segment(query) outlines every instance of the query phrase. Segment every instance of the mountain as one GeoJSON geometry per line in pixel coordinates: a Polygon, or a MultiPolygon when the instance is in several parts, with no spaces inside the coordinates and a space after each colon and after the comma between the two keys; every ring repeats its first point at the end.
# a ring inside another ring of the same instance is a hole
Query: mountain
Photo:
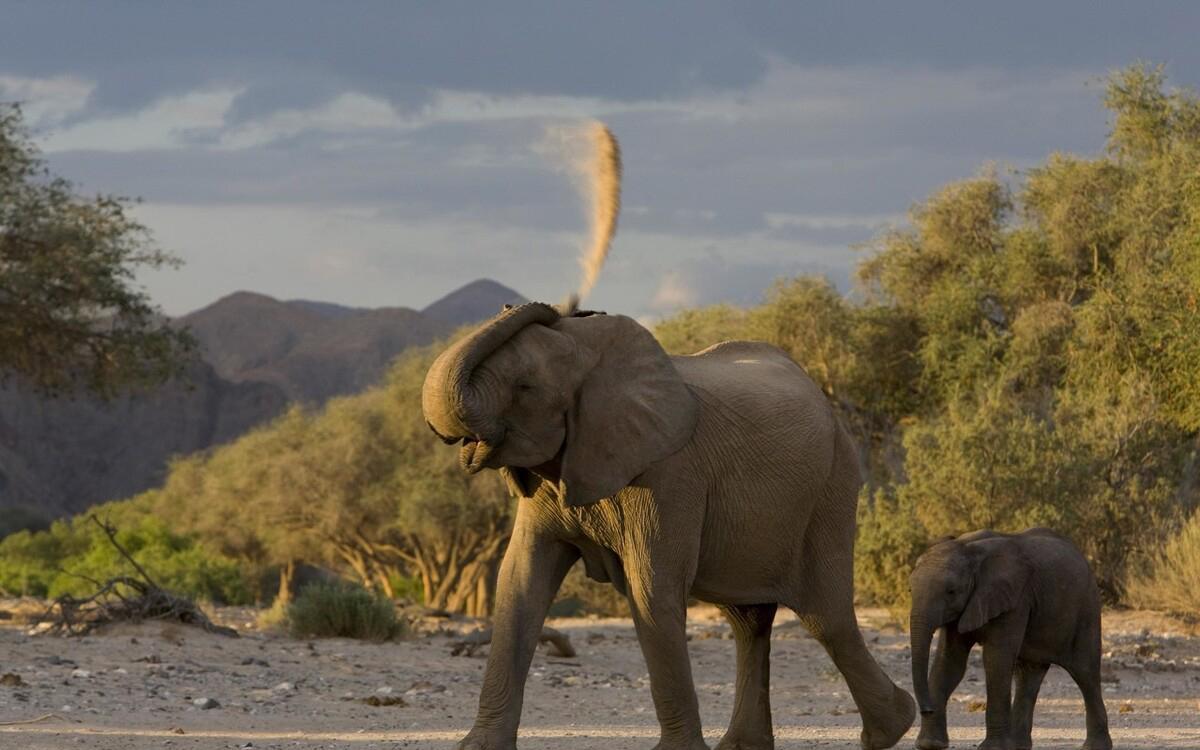
{"type": "Polygon", "coordinates": [[[203,358],[214,366],[220,376],[234,382],[266,382],[281,388],[291,400],[319,404],[334,396],[356,392],[378,381],[393,358],[409,346],[428,344],[454,327],[408,308],[359,309],[308,301],[281,301],[257,293],[237,292],[177,320],[178,325],[187,327],[198,340],[203,358]]]}
{"type": "Polygon", "coordinates": [[[421,312],[426,317],[445,322],[455,327],[486,319],[498,313],[505,304],[520,304],[528,301],[515,291],[499,283],[489,279],[481,279],[472,282],[450,293],[424,308],[421,312]]]}
{"type": "Polygon", "coordinates": [[[51,518],[78,512],[96,503],[130,496],[161,483],[171,456],[195,452],[228,441],[281,413],[292,402],[319,404],[335,396],[357,392],[380,381],[392,360],[408,347],[427,344],[463,325],[491,317],[505,304],[525,302],[518,293],[493,281],[480,279],[454,291],[420,311],[405,307],[357,308],[310,300],[281,301],[255,292],[237,292],[173,321],[190,329],[200,345],[200,361],[193,363],[184,379],[147,392],[130,394],[106,403],[87,397],[46,399],[12,382],[0,386],[0,512],[22,508],[24,516],[51,518]]]}

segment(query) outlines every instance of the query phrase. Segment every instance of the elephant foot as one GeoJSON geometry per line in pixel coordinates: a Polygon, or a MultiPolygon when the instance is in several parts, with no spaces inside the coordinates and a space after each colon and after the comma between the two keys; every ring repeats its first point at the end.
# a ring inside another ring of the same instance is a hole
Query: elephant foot
{"type": "Polygon", "coordinates": [[[1113,746],[1112,739],[1108,735],[1104,735],[1093,738],[1088,738],[1082,746],[1081,750],[1112,750],[1113,746]]]}
{"type": "Polygon", "coordinates": [[[989,737],[977,746],[977,750],[1016,750],[1014,741],[1010,738],[1001,738],[989,737]]]}
{"type": "Polygon", "coordinates": [[[1012,735],[1014,739],[1014,746],[1015,750],[1032,750],[1033,745],[1031,736],[1032,728],[1021,725],[1014,729],[1012,735]]]}
{"type": "Polygon", "coordinates": [[[931,715],[922,715],[920,731],[915,743],[918,750],[945,750],[949,745],[949,739],[944,715],[931,715]]]}
{"type": "Polygon", "coordinates": [[[883,750],[894,746],[911,727],[917,714],[915,700],[906,692],[893,684],[893,693],[888,712],[883,715],[873,715],[869,717],[864,713],[864,727],[860,736],[860,742],[863,750],[883,750]]]}
{"type": "Polygon", "coordinates": [[[715,750],[774,750],[774,743],[773,736],[769,735],[765,737],[751,738],[732,733],[727,733],[719,742],[715,750]]]}
{"type": "Polygon", "coordinates": [[[516,750],[516,741],[515,737],[505,734],[504,735],[477,730],[473,730],[456,746],[456,750],[516,750]]]}

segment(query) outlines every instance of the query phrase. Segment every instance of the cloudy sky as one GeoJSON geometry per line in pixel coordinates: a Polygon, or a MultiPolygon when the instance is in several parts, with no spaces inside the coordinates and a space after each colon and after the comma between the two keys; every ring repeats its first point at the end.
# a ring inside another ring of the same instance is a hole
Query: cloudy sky
{"type": "Polygon", "coordinates": [[[320,3],[303,0],[246,3],[32,2],[0,0],[0,100],[19,100],[52,167],[85,189],[141,197],[137,213],[164,246],[184,259],[184,268],[143,277],[152,295],[170,314],[187,312],[237,289],[363,306],[423,305],[468,280],[489,276],[534,297],[558,302],[576,283],[585,221],[569,180],[539,146],[548,127],[596,116],[611,125],[625,156],[625,206],[612,256],[588,306],[645,316],[712,301],[754,302],[774,277],[823,272],[842,287],[859,255],[852,247],[903,221],[907,209],[941,183],[973,174],[985,161],[1020,169],[1057,150],[1088,154],[1100,151],[1108,124],[1099,102],[1104,74],[1137,60],[1165,63],[1172,84],[1200,88],[1200,3],[992,2],[721,3],[691,2],[320,3]]]}

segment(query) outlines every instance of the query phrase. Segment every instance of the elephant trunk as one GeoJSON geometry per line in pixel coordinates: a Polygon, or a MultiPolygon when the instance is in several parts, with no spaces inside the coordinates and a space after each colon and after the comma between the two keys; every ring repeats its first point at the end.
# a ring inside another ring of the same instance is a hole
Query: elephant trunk
{"type": "Polygon", "coordinates": [[[484,360],[515,335],[532,323],[548,325],[559,319],[560,314],[554,307],[541,303],[527,303],[506,310],[491,321],[450,347],[437,358],[426,375],[422,391],[422,405],[425,418],[433,430],[449,442],[460,437],[473,437],[496,440],[502,432],[497,415],[488,413],[480,393],[470,384],[471,372],[484,360]]]}
{"type": "Polygon", "coordinates": [[[914,692],[921,714],[925,715],[933,713],[934,709],[930,694],[928,681],[930,648],[934,627],[929,624],[936,621],[928,619],[924,616],[918,616],[914,615],[910,623],[911,663],[914,692]]]}

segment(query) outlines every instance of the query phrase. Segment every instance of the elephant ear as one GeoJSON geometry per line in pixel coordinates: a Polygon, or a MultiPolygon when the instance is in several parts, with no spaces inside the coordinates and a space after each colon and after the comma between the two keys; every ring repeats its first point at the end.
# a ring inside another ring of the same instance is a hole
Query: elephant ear
{"type": "Polygon", "coordinates": [[[977,629],[998,616],[1015,608],[1021,601],[1033,571],[1032,565],[1011,540],[1005,539],[990,543],[975,543],[971,552],[981,556],[972,594],[968,601],[956,627],[960,633],[966,633],[977,629]]]}
{"type": "Polygon", "coordinates": [[[599,355],[595,363],[582,380],[567,411],[566,434],[560,469],[560,492],[565,504],[574,507],[592,504],[621,490],[654,463],[680,450],[692,436],[699,414],[698,404],[669,357],[647,329],[626,316],[599,315],[562,319],[553,328],[574,338],[580,346],[599,355]]]}

